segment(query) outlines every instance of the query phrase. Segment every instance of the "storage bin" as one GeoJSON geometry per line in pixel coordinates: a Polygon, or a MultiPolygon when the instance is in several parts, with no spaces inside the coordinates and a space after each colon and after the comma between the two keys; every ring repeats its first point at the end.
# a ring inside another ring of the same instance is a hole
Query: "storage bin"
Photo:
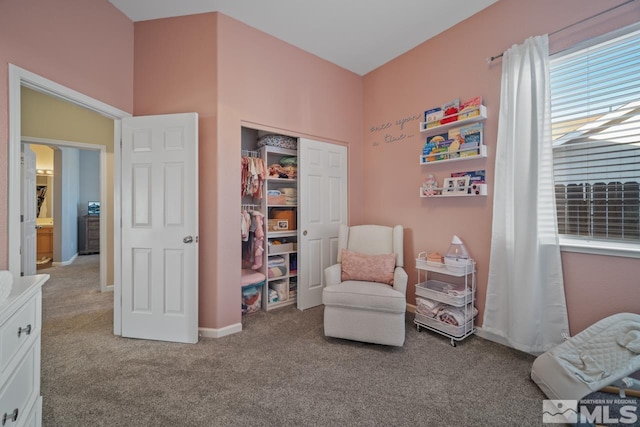
{"type": "Polygon", "coordinates": [[[268,231],[291,231],[290,224],[291,223],[287,220],[275,219],[269,219],[267,224],[268,226],[268,231]]]}
{"type": "Polygon", "coordinates": [[[256,312],[261,309],[261,301],[262,289],[264,285],[264,281],[263,283],[254,284],[242,287],[242,301],[241,305],[242,309],[242,314],[248,314],[256,312]]]}
{"type": "Polygon", "coordinates": [[[293,137],[283,135],[275,134],[269,134],[263,136],[258,139],[257,144],[258,147],[262,147],[266,145],[270,146],[295,150],[297,149],[297,139],[293,137]]]}
{"type": "Polygon", "coordinates": [[[457,338],[465,336],[469,332],[474,330],[473,322],[473,318],[464,325],[457,326],[447,323],[441,321],[437,319],[422,315],[418,313],[415,313],[415,320],[426,326],[431,327],[439,331],[444,332],[449,335],[457,338]]]}
{"type": "Polygon", "coordinates": [[[285,243],[281,244],[275,244],[269,245],[268,253],[271,255],[272,254],[279,254],[294,251],[295,244],[293,243],[285,243]]]}
{"type": "Polygon", "coordinates": [[[285,205],[286,203],[286,197],[283,195],[268,195],[267,197],[267,201],[269,205],[285,205]]]}
{"type": "Polygon", "coordinates": [[[433,299],[451,305],[458,307],[464,306],[465,302],[469,303],[473,301],[473,291],[462,284],[457,285],[436,280],[427,280],[416,285],[416,295],[426,298],[433,299]]]}
{"type": "Polygon", "coordinates": [[[270,282],[269,284],[269,288],[274,290],[277,292],[278,298],[280,302],[288,300],[288,291],[287,282],[284,280],[277,280],[279,281],[270,282]]]}
{"type": "Polygon", "coordinates": [[[288,221],[288,230],[297,230],[297,213],[296,209],[292,208],[271,208],[269,214],[270,219],[284,220],[288,221]]]}

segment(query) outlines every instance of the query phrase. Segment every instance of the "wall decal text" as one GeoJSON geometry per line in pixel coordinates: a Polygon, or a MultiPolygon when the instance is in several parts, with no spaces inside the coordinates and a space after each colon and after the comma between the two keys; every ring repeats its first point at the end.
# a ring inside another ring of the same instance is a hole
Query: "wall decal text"
{"type": "Polygon", "coordinates": [[[405,130],[405,124],[413,122],[422,118],[422,114],[417,114],[399,118],[394,120],[371,126],[369,132],[374,135],[374,139],[371,145],[376,146],[380,145],[380,142],[389,143],[398,142],[415,136],[415,131],[409,131],[410,127],[409,125],[405,130]]]}

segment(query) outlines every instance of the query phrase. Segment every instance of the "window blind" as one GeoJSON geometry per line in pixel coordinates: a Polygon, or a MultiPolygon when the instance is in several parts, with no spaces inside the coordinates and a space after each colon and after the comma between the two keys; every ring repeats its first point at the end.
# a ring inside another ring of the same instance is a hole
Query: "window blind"
{"type": "Polygon", "coordinates": [[[551,128],[552,133],[558,230],[561,235],[596,240],[640,242],[639,214],[640,210],[640,29],[635,31],[628,31],[566,53],[556,55],[550,59],[551,128]]]}

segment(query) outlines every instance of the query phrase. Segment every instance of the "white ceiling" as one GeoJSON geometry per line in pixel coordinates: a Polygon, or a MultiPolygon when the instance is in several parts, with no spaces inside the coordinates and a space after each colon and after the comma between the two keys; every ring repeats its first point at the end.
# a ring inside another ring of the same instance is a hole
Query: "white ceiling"
{"type": "Polygon", "coordinates": [[[233,18],[360,75],[367,73],[489,6],[498,0],[245,0],[108,0],[134,21],[139,21],[207,12],[218,11],[233,18]]]}

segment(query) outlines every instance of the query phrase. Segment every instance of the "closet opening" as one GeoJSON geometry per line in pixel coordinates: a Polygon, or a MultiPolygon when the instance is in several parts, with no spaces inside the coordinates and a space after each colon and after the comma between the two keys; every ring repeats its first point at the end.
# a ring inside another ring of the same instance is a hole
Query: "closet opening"
{"type": "Polygon", "coordinates": [[[297,178],[298,162],[298,139],[290,136],[275,134],[260,130],[242,127],[241,159],[242,172],[241,195],[242,200],[241,213],[242,262],[241,286],[242,290],[242,313],[249,314],[261,310],[271,310],[297,304],[298,262],[298,182],[297,178]]]}

